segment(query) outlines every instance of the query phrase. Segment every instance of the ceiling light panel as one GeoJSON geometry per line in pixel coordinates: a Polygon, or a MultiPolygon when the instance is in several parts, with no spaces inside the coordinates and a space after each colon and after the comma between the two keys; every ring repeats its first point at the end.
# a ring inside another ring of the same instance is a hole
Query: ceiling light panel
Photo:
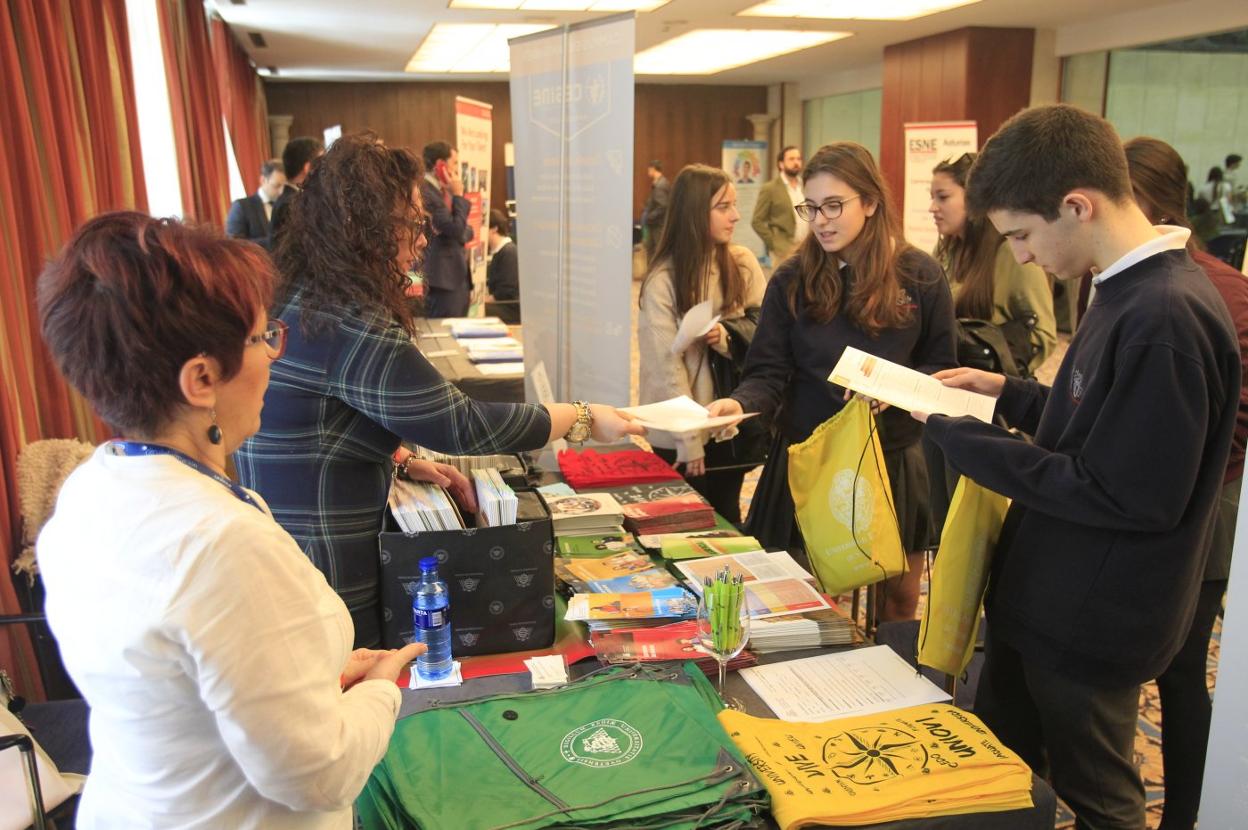
{"type": "Polygon", "coordinates": [[[737,13],[740,16],[822,19],[909,20],[980,2],[980,0],[872,0],[866,3],[859,0],[766,0],[737,13]]]}
{"type": "Polygon", "coordinates": [[[448,9],[478,9],[534,11],[615,12],[636,11],[642,13],[652,11],[667,4],[671,0],[449,0],[448,9]]]}
{"type": "Polygon", "coordinates": [[[850,32],[732,29],[701,29],[686,33],[636,54],[634,66],[636,74],[651,75],[708,75],[850,37],[850,32]]]}
{"type": "Polygon", "coordinates": [[[434,25],[404,69],[408,72],[419,73],[486,73],[507,72],[509,68],[509,39],[552,28],[543,24],[479,24],[439,23],[434,25]]]}

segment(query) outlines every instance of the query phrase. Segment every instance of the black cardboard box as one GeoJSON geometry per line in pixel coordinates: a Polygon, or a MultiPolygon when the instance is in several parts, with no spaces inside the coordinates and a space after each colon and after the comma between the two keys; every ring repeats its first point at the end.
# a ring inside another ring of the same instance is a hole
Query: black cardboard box
{"type": "Polygon", "coordinates": [[[451,596],[452,652],[456,657],[519,651],[549,647],[554,641],[555,618],[552,527],[548,511],[537,493],[520,491],[517,523],[513,525],[411,534],[401,533],[390,514],[379,540],[381,567],[382,635],[384,647],[399,647],[413,640],[412,596],[420,579],[419,559],[429,555],[439,558],[439,576],[447,583],[451,596]]]}

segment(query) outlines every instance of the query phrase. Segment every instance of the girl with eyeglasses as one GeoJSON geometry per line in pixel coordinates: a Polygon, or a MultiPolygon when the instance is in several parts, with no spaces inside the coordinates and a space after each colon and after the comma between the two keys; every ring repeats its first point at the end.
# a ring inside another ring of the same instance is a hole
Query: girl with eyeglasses
{"type": "MultiPolygon", "coordinates": [[[[822,147],[807,164],[802,175],[805,201],[796,206],[799,218],[811,223],[811,231],[796,254],[775,271],[766,291],[758,327],[741,382],[731,396],[711,404],[712,414],[779,411],[780,435],[771,450],[747,519],[746,530],[766,545],[801,551],[803,546],[787,481],[787,446],[807,439],[816,427],[840,411],[849,395],[826,379],[848,345],[926,373],[955,366],[953,306],[949,288],[936,261],[903,241],[896,206],[869,151],[854,142],[839,142],[822,147]]],[[[909,572],[886,583],[882,620],[912,619],[917,601],[923,549],[929,545],[930,518],[927,473],[919,442],[921,435],[907,413],[876,404],[878,427],[903,543],[910,560],[909,572]]]]}
{"type": "MultiPolygon", "coordinates": [[[[1056,346],[1056,325],[1050,281],[1041,268],[1033,263],[1021,264],[1016,261],[1005,240],[985,217],[970,217],[965,204],[965,187],[976,153],[967,153],[954,160],[942,162],[933,169],[930,211],[940,236],[935,255],[945,268],[955,300],[954,311],[959,319],[987,321],[999,328],[1009,346],[1016,374],[1030,377],[1056,346]]],[[[976,366],[988,370],[999,371],[1008,367],[976,366]]]]}
{"type": "MultiPolygon", "coordinates": [[[[754,333],[766,281],[756,257],[745,247],[730,244],[739,215],[735,188],[725,170],[698,164],[683,168],[673,183],[671,199],[653,263],[641,287],[639,327],[640,403],[647,404],[685,395],[706,406],[715,399],[714,362],[723,360],[735,366],[742,365],[754,333]],[[683,316],[694,306],[709,299],[722,321],[680,354],[672,354],[672,345],[683,316]]],[[[740,492],[745,473],[761,459],[741,440],[711,442],[703,433],[677,434],[652,431],[649,440],[656,453],[669,462],[683,464],[688,482],[708,500],[718,513],[737,525],[740,521],[740,492]]],[[[746,422],[741,427],[760,444],[765,443],[757,425],[746,422]]]]}

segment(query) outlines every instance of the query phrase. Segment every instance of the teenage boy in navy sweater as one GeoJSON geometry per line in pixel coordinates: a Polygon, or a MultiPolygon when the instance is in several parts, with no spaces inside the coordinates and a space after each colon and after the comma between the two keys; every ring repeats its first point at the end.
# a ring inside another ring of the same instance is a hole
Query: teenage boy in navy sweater
{"type": "Polygon", "coordinates": [[[1009,241],[1015,256],[1067,281],[1094,272],[1096,294],[1051,387],[965,368],[936,373],[944,383],[998,397],[997,413],[1035,438],[1034,444],[1017,440],[1003,429],[972,419],[914,413],[957,470],[1013,501],[991,566],[986,655],[975,710],[996,734],[1040,773],[1047,773],[1084,828],[1144,828],[1144,790],[1132,758],[1140,684],[1164,670],[1184,640],[1192,619],[1208,546],[1205,541],[1226,465],[1238,402],[1241,369],[1236,334],[1224,302],[1185,251],[1188,230],[1151,225],[1135,204],[1121,142],[1108,122],[1076,108],[1058,105],[1027,110],[1013,117],[987,142],[970,174],[967,206],[988,219],[1009,241]]]}

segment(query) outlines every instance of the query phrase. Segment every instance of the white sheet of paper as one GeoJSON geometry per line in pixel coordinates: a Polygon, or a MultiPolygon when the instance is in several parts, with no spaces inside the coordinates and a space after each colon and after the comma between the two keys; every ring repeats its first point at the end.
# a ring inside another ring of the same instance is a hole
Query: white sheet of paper
{"type": "Polygon", "coordinates": [[[782,721],[818,722],[949,700],[950,696],[920,674],[887,646],[874,646],[742,669],[739,674],[782,721]]]}
{"type": "Polygon", "coordinates": [[[996,399],[986,395],[946,386],[930,376],[852,347],[847,347],[827,380],[866,396],[909,411],[956,416],[969,415],[987,423],[992,422],[996,399]]]}
{"type": "Polygon", "coordinates": [[[647,428],[670,432],[686,432],[705,429],[714,429],[737,423],[758,413],[709,417],[707,409],[686,396],[680,396],[665,401],[621,409],[620,411],[634,415],[637,421],[647,428]]]}
{"type": "Polygon", "coordinates": [[[458,350],[452,349],[448,349],[446,350],[438,350],[424,353],[424,356],[429,359],[440,357],[448,357],[453,356],[459,353],[458,350]]]}
{"type": "Polygon", "coordinates": [[[720,315],[714,313],[712,301],[708,299],[690,308],[683,317],[671,347],[672,354],[681,354],[698,338],[708,333],[715,324],[721,319],[720,315]]]}
{"type": "Polygon", "coordinates": [[[518,375],[524,373],[524,364],[521,362],[508,362],[506,363],[488,363],[474,364],[479,371],[484,375],[518,375]]]}
{"type": "Polygon", "coordinates": [[[451,327],[456,324],[471,323],[471,324],[486,323],[502,323],[501,319],[495,316],[483,317],[465,317],[441,318],[441,325],[445,327],[451,327]]]}

